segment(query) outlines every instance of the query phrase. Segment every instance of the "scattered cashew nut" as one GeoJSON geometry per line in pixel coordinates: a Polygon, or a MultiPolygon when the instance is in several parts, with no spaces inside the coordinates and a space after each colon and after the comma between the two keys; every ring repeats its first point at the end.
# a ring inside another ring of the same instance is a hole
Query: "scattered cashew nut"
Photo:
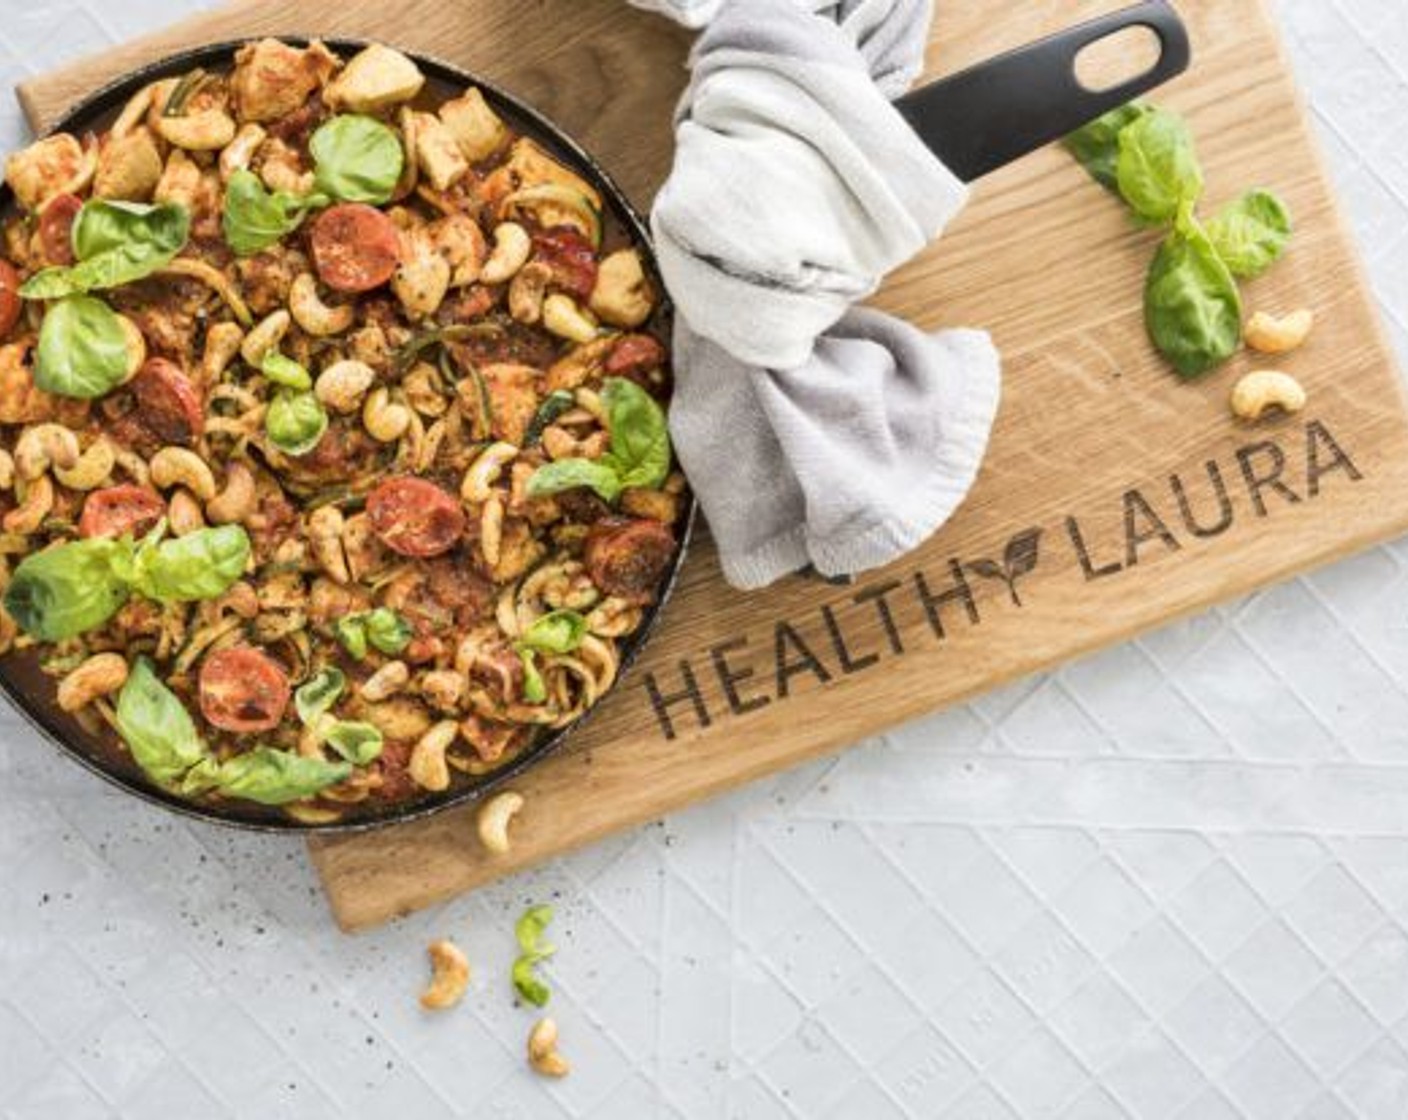
{"type": "Polygon", "coordinates": [[[211,325],[206,334],[205,345],[200,370],[202,380],[207,385],[218,381],[240,350],[246,332],[235,322],[222,322],[211,325]]]}
{"type": "Polygon", "coordinates": [[[279,347],[291,324],[291,317],[289,311],[282,308],[273,312],[250,330],[241,344],[240,353],[246,363],[258,369],[266,352],[279,347]]]}
{"type": "Polygon", "coordinates": [[[348,330],[354,322],[356,309],[350,304],[333,307],[326,305],[319,296],[316,279],[311,273],[305,272],[296,277],[289,290],[288,307],[293,319],[305,333],[317,337],[331,336],[348,330]]]}
{"type": "Polygon", "coordinates": [[[580,306],[570,297],[558,291],[546,296],[542,306],[541,318],[543,326],[554,335],[578,343],[588,343],[599,335],[599,325],[592,314],[580,306]]]}
{"type": "Polygon", "coordinates": [[[407,772],[421,788],[433,791],[442,791],[449,787],[450,777],[446,759],[446,752],[458,733],[458,724],[451,720],[444,720],[435,724],[421,736],[413,749],[407,765],[407,772]]]}
{"type": "Polygon", "coordinates": [[[170,530],[176,537],[184,536],[206,527],[200,501],[188,490],[179,487],[171,496],[168,505],[167,517],[170,530]]]}
{"type": "Polygon", "coordinates": [[[1305,406],[1307,399],[1306,392],[1296,379],[1280,371],[1265,370],[1249,373],[1238,381],[1231,394],[1231,410],[1240,420],[1256,421],[1271,409],[1278,408],[1288,414],[1298,412],[1305,406]]]}
{"type": "Polygon", "coordinates": [[[1305,342],[1314,326],[1315,318],[1314,312],[1309,309],[1302,309],[1282,317],[1276,317],[1264,312],[1256,312],[1247,323],[1244,333],[1246,343],[1252,349],[1265,354],[1281,354],[1297,349],[1305,342]]]}
{"type": "Polygon", "coordinates": [[[152,457],[149,464],[150,480],[153,485],[164,490],[176,486],[184,486],[192,492],[203,502],[208,502],[216,496],[217,488],[209,465],[192,450],[176,447],[163,447],[152,457]]]}
{"type": "Polygon", "coordinates": [[[100,437],[89,446],[69,468],[54,464],[53,473],[56,479],[67,488],[80,491],[92,490],[103,484],[110,476],[116,464],[116,452],[112,444],[106,438],[100,437]]]}
{"type": "Polygon", "coordinates": [[[236,136],[236,126],[233,118],[222,110],[214,109],[185,115],[159,118],[157,128],[163,139],[174,146],[191,151],[219,151],[231,143],[236,136]]]}
{"type": "Polygon", "coordinates": [[[492,495],[485,501],[481,515],[480,534],[480,547],[485,560],[491,567],[497,567],[501,558],[502,542],[502,531],[504,516],[504,506],[502,500],[496,495],[492,495]]]}
{"type": "Polygon", "coordinates": [[[557,1050],[558,1029],[554,1019],[544,1018],[535,1023],[528,1036],[527,1047],[529,1065],[536,1072],[544,1076],[559,1078],[567,1075],[570,1070],[570,1066],[557,1050]]]}
{"type": "Polygon", "coordinates": [[[488,446],[466,470],[461,487],[461,496],[465,501],[478,502],[487,501],[491,494],[493,485],[501,475],[505,466],[517,456],[519,449],[514,445],[503,441],[488,446]]]}
{"type": "Polygon", "coordinates": [[[212,523],[219,525],[244,522],[255,510],[257,502],[255,481],[252,473],[244,463],[232,462],[227,467],[224,489],[207,501],[205,512],[212,523]]]}
{"type": "Polygon", "coordinates": [[[506,791],[492,797],[481,806],[476,819],[478,837],[485,848],[496,854],[503,854],[509,851],[508,827],[511,820],[524,804],[524,798],[516,792],[506,791]]]}
{"type": "Polygon", "coordinates": [[[85,707],[94,700],[117,691],[125,684],[128,676],[128,666],[124,656],[113,651],[90,656],[61,680],[56,691],[59,707],[66,712],[75,712],[85,707]]]}
{"type": "Polygon", "coordinates": [[[515,222],[504,222],[497,225],[493,231],[494,247],[480,273],[480,282],[489,285],[502,284],[512,279],[527,262],[532,248],[531,238],[523,226],[515,222]]]}
{"type": "Polygon", "coordinates": [[[412,416],[411,410],[404,405],[390,401],[389,391],[383,385],[373,390],[366,398],[362,411],[363,427],[374,439],[384,443],[393,442],[405,434],[411,424],[412,416]]]}
{"type": "Polygon", "coordinates": [[[430,943],[427,949],[432,968],[432,981],[420,996],[421,1006],[428,1010],[443,1010],[452,1007],[461,1000],[468,986],[470,967],[467,959],[459,948],[447,939],[439,939],[430,943]]]}
{"type": "Polygon", "coordinates": [[[5,532],[26,535],[36,532],[54,506],[54,490],[52,481],[47,474],[21,486],[22,502],[0,519],[0,526],[5,532]]]}
{"type": "Polygon", "coordinates": [[[79,459],[79,446],[76,434],[62,425],[53,423],[40,423],[24,429],[16,443],[14,453],[14,462],[21,479],[34,480],[45,474],[53,466],[72,468],[79,459]]]}
{"type": "Polygon", "coordinates": [[[356,410],[367,391],[376,379],[376,374],[372,367],[364,362],[353,359],[344,359],[330,365],[319,374],[314,386],[314,393],[318,400],[333,411],[346,414],[356,410]]]}

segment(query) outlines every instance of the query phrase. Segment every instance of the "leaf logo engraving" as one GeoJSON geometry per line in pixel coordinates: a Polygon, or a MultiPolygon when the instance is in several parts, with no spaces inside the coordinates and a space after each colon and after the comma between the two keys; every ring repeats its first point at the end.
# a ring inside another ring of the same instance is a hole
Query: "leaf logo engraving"
{"type": "Polygon", "coordinates": [[[1002,582],[1007,588],[1013,604],[1020,608],[1023,604],[1018,589],[1018,582],[1035,569],[1039,561],[1039,544],[1043,529],[1033,528],[1019,533],[1010,539],[1005,549],[1002,563],[986,558],[971,562],[966,567],[980,576],[1002,582]]]}

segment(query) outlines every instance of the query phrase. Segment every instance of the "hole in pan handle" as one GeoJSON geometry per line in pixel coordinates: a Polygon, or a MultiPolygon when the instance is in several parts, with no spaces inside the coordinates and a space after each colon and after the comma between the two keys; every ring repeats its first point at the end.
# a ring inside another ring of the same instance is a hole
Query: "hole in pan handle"
{"type": "Polygon", "coordinates": [[[930,149],[964,182],[972,181],[1057,140],[1099,116],[1170,80],[1187,69],[1192,55],[1187,29],[1167,0],[1151,0],[1080,25],[913,91],[895,102],[898,109],[930,149]],[[1076,58],[1090,45],[1130,28],[1146,28],[1158,38],[1161,54],[1150,70],[1105,90],[1094,91],[1082,85],[1076,74],[1076,58]]]}

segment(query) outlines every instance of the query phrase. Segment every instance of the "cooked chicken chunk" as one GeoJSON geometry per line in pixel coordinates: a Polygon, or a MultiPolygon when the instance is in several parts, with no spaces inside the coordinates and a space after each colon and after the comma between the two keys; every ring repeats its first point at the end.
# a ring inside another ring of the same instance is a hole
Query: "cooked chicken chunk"
{"type": "Polygon", "coordinates": [[[426,80],[413,61],[402,54],[381,44],[372,44],[350,60],[343,71],[327,87],[324,98],[331,107],[359,112],[372,112],[415,98],[426,80]]]}
{"type": "Polygon", "coordinates": [[[236,56],[236,65],[231,81],[235,110],[241,121],[268,122],[287,116],[300,109],[311,95],[331,78],[338,66],[338,59],[320,42],[314,42],[306,48],[299,49],[272,39],[266,39],[241,49],[236,56]]]}
{"type": "Polygon", "coordinates": [[[504,123],[488,105],[479,89],[471,87],[459,98],[445,103],[439,110],[440,120],[453,136],[465,158],[473,163],[487,158],[500,148],[508,135],[504,123]]]}
{"type": "Polygon", "coordinates": [[[437,117],[427,113],[416,114],[415,140],[416,154],[423,173],[437,191],[445,191],[469,171],[468,161],[461,151],[454,135],[437,117]]]}
{"type": "Polygon", "coordinates": [[[77,191],[86,177],[85,167],[88,158],[78,140],[70,134],[60,132],[11,155],[6,162],[5,177],[20,204],[27,210],[33,212],[39,210],[44,202],[56,194],[77,191]]]}
{"type": "Polygon", "coordinates": [[[137,202],[145,202],[150,200],[163,175],[163,163],[155,140],[148,129],[140,126],[120,137],[110,139],[99,152],[93,192],[96,197],[137,202]]]}

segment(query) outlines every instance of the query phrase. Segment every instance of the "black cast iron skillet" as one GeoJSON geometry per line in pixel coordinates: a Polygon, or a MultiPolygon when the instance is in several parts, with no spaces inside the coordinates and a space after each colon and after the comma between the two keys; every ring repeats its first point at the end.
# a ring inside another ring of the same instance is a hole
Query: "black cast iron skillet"
{"type": "MultiPolygon", "coordinates": [[[[969,181],[1012,161],[1186,69],[1189,45],[1181,24],[1166,3],[1156,0],[1087,24],[920,89],[897,104],[929,147],[962,179],[969,181]],[[1158,64],[1145,75],[1103,93],[1088,92],[1075,78],[1074,59],[1084,47],[1120,30],[1145,25],[1158,33],[1164,50],[1158,64]]],[[[93,736],[56,707],[53,679],[40,672],[34,653],[9,655],[0,662],[0,688],[36,728],[82,766],[144,800],[192,817],[253,830],[295,832],[351,832],[412,820],[477,797],[548,756],[591,712],[571,726],[547,734],[500,769],[439,794],[367,811],[349,805],[349,819],[326,825],[305,825],[285,817],[277,810],[238,800],[210,804],[187,801],[153,787],[108,734],[93,736]]],[[[648,227],[607,172],[545,116],[493,84],[438,59],[412,55],[428,79],[425,96],[437,99],[454,95],[473,83],[517,132],[534,138],[595,185],[606,201],[608,236],[649,248],[648,227]]],[[[182,52],[127,75],[83,99],[56,122],[52,131],[78,133],[102,130],[134,94],[150,82],[198,68],[228,69],[243,41],[229,41],[182,52]]],[[[639,630],[621,643],[621,674],[630,667],[652,630],[678,578],[697,513],[691,496],[676,556],[655,605],[649,609],[639,630]]],[[[359,40],[324,40],[341,57],[349,57],[367,44],[359,40]]],[[[666,338],[669,334],[670,308],[663,304],[649,326],[666,338]]],[[[0,187],[0,212],[14,205],[9,187],[0,187]]]]}

